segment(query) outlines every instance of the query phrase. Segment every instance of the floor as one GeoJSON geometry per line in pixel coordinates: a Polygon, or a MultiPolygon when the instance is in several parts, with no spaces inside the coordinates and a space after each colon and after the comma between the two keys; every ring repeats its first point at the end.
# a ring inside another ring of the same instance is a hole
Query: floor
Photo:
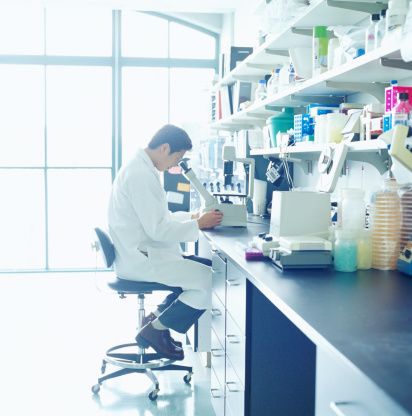
{"type": "MultiPolygon", "coordinates": [[[[131,297],[121,300],[114,294],[106,291],[104,285],[105,273],[92,274],[82,273],[77,274],[61,273],[57,274],[22,274],[0,275],[0,414],[10,416],[122,415],[147,416],[189,415],[204,416],[214,415],[209,398],[209,378],[208,369],[201,365],[197,354],[186,347],[184,363],[194,366],[194,374],[191,385],[186,385],[182,379],[184,372],[158,373],[161,388],[157,401],[152,402],[146,397],[151,388],[151,382],[143,375],[133,374],[103,383],[99,396],[92,396],[91,386],[96,383],[101,363],[102,354],[107,347],[122,343],[133,342],[136,323],[136,299],[131,297]]],[[[147,308],[154,308],[155,300],[147,308]]]]}

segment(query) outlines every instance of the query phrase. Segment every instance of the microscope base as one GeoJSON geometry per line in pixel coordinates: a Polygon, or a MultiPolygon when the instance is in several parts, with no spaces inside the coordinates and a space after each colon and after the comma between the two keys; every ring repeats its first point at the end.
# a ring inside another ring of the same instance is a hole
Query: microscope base
{"type": "Polygon", "coordinates": [[[223,218],[221,226],[246,227],[247,225],[247,212],[246,205],[237,204],[233,204],[217,203],[211,207],[207,207],[205,211],[218,210],[223,212],[223,218]]]}

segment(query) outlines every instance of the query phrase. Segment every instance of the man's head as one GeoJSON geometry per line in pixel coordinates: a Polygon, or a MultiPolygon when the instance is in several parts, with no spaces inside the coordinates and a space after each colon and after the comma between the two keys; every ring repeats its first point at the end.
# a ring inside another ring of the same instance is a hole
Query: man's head
{"type": "Polygon", "coordinates": [[[192,143],[188,135],[184,130],[173,125],[168,124],[162,127],[152,138],[148,145],[146,151],[152,160],[156,168],[160,171],[165,171],[174,166],[183,158],[185,152],[192,149],[192,143]]]}

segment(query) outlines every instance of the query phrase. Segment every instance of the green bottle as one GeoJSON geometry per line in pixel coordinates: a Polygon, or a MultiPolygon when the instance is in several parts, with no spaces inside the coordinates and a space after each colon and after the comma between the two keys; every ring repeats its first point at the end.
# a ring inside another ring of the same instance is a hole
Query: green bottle
{"type": "Polygon", "coordinates": [[[328,49],[328,34],[326,26],[315,26],[313,29],[313,77],[327,71],[328,49]]]}

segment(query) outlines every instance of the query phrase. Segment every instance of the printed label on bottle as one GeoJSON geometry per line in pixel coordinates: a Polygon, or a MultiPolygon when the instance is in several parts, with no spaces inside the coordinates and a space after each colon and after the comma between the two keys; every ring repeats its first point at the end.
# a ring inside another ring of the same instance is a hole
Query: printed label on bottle
{"type": "Polygon", "coordinates": [[[403,125],[407,126],[408,124],[408,115],[406,114],[398,113],[393,116],[393,126],[398,125],[403,125]]]}

